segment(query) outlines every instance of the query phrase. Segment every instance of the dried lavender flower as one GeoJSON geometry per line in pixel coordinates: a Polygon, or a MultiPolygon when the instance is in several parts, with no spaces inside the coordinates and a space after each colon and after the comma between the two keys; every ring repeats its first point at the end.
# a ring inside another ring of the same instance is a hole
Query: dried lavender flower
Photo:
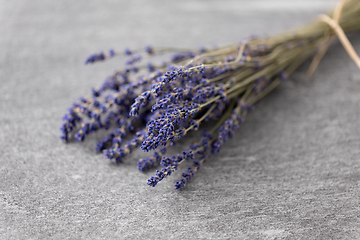
{"type": "MultiPolygon", "coordinates": [[[[86,136],[101,129],[107,130],[105,137],[98,142],[95,151],[103,153],[105,157],[119,163],[138,147],[146,152],[153,151],[152,156],[138,161],[137,166],[140,171],[146,171],[158,165],[163,167],[149,178],[147,184],[153,187],[179,169],[180,165],[192,160],[191,164],[175,184],[175,189],[182,189],[194,176],[209,156],[219,152],[228,139],[233,137],[236,130],[256,103],[280,84],[289,80],[290,75],[319,49],[322,56],[330,40],[336,35],[360,68],[360,61],[344,33],[360,29],[360,2],[356,0],[342,0],[332,14],[320,16],[319,20],[301,28],[273,37],[250,36],[239,43],[212,49],[186,49],[145,47],[141,49],[126,49],[122,51],[111,50],[90,55],[86,60],[86,64],[103,61],[119,56],[126,56],[127,60],[124,69],[116,71],[107,78],[99,88],[93,89],[90,97],[79,98],[64,115],[60,138],[65,142],[75,139],[77,141],[84,141],[86,136]],[[191,144],[183,152],[165,157],[167,149],[186,136],[188,132],[207,129],[200,140],[191,144]],[[145,58],[150,60],[155,56],[161,56],[167,53],[173,53],[161,66],[153,62],[141,63],[145,58]],[[205,121],[213,122],[211,130],[204,125],[205,121]],[[124,138],[127,134],[133,137],[129,142],[124,143],[124,138]]],[[[318,56],[309,69],[311,74],[318,63],[318,56]]]]}

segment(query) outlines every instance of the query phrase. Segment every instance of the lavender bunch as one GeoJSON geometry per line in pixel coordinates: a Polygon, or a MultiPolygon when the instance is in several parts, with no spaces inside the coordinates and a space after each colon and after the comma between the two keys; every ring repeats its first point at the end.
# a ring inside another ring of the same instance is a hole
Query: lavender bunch
{"type": "Polygon", "coordinates": [[[146,171],[159,165],[162,167],[147,181],[148,185],[153,187],[179,169],[181,165],[191,161],[187,169],[175,184],[175,189],[182,189],[199,170],[209,156],[219,152],[222,146],[235,132],[255,103],[284,81],[305,61],[320,49],[310,68],[310,73],[313,72],[334,36],[338,36],[346,49],[360,67],[359,61],[344,33],[360,29],[360,2],[356,0],[349,0],[341,2],[332,14],[320,16],[319,20],[302,28],[284,33],[278,36],[264,38],[258,37],[247,38],[237,44],[213,49],[193,49],[155,48],[151,46],[136,50],[126,49],[122,52],[112,50],[91,55],[85,63],[90,64],[123,55],[128,58],[124,69],[115,72],[107,78],[99,88],[92,90],[92,96],[79,98],[69,109],[63,119],[61,139],[65,142],[72,140],[84,141],[88,134],[104,129],[108,132],[97,144],[95,150],[118,164],[138,147],[146,152],[152,152],[152,156],[138,161],[137,166],[140,171],[146,171]],[[201,138],[176,155],[166,156],[167,149],[189,133],[203,129],[201,138]],[[144,59],[152,60],[154,56],[167,56],[171,57],[162,64],[151,63],[143,64],[144,59]],[[130,135],[131,140],[123,143],[125,135],[130,135]],[[204,121],[214,123],[204,125],[204,121]]]}

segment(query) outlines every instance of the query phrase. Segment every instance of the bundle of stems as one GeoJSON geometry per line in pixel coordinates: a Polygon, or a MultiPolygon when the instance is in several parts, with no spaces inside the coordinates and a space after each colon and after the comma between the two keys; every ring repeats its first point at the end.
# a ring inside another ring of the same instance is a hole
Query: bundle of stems
{"type": "Polygon", "coordinates": [[[123,52],[112,50],[91,55],[85,63],[92,63],[123,55],[128,56],[125,68],[117,71],[107,78],[100,88],[92,89],[92,96],[79,98],[64,115],[61,139],[66,142],[74,138],[78,141],[84,141],[86,135],[101,129],[107,130],[106,136],[97,143],[96,151],[103,152],[105,157],[118,163],[135,149],[140,148],[145,151],[153,151],[152,156],[138,161],[138,170],[145,171],[157,165],[163,166],[148,181],[148,185],[153,187],[159,182],[170,175],[186,162],[191,160],[188,169],[175,184],[175,189],[181,189],[198,171],[209,155],[219,152],[222,146],[245,119],[246,115],[256,103],[280,84],[288,79],[293,72],[308,59],[316,54],[309,70],[309,76],[313,73],[332,40],[337,36],[355,62],[360,68],[360,61],[344,33],[360,29],[360,0],[345,0],[340,2],[333,12],[327,15],[322,15],[314,22],[304,27],[286,32],[277,36],[263,38],[259,37],[250,37],[239,43],[214,49],[197,49],[159,48],[148,46],[144,49],[133,50],[127,49],[123,52]],[[202,129],[202,138],[183,149],[181,153],[170,156],[165,155],[168,147],[174,144],[188,133],[202,129]],[[142,59],[171,54],[171,59],[162,64],[149,63],[141,66],[142,59]],[[131,141],[123,143],[124,136],[131,134],[131,141]],[[213,123],[204,125],[208,121],[213,123]]]}

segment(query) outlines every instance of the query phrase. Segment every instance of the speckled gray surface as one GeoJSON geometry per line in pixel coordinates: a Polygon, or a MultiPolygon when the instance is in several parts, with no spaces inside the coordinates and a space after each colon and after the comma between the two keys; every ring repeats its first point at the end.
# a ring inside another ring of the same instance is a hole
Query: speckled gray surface
{"type": "MultiPolygon", "coordinates": [[[[0,0],[0,239],[263,239],[360,239],[360,126],[360,73],[339,44],[334,45],[321,63],[313,79],[309,82],[305,77],[306,66],[302,67],[292,78],[259,103],[236,134],[235,138],[227,143],[220,154],[211,158],[184,191],[174,191],[173,184],[179,175],[173,176],[152,189],[146,185],[146,180],[153,172],[142,174],[136,168],[136,160],[144,154],[138,151],[121,165],[113,165],[91,150],[101,135],[94,135],[84,144],[63,144],[58,138],[62,115],[76,97],[88,94],[92,86],[98,86],[107,75],[120,66],[121,59],[84,67],[83,62],[89,53],[111,48],[140,47],[149,43],[158,46],[206,46],[235,42],[251,34],[274,33],[306,23],[332,6],[328,1],[131,1],[92,1],[0,0]]],[[[356,50],[360,53],[360,34],[353,34],[351,39],[356,50]]]]}

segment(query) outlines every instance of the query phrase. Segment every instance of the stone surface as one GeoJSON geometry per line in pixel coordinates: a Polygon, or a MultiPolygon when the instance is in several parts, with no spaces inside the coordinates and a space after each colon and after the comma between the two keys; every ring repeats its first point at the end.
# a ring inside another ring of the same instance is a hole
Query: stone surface
{"type": "MultiPolygon", "coordinates": [[[[259,103],[231,141],[227,143],[220,154],[212,157],[183,191],[174,191],[173,184],[180,175],[175,175],[153,188],[146,186],[146,180],[153,172],[142,174],[136,168],[136,161],[144,153],[137,151],[121,165],[111,164],[99,155],[93,153],[94,144],[101,134],[92,136],[83,144],[64,144],[58,139],[62,115],[77,97],[88,94],[92,86],[98,86],[107,75],[121,66],[123,60],[115,60],[90,66],[83,66],[84,59],[91,53],[111,48],[140,47],[145,45],[195,47],[235,42],[252,34],[273,34],[306,23],[333,6],[329,1],[129,1],[92,1],[0,0],[0,11],[0,233],[1,239],[179,239],[360,239],[360,126],[360,72],[338,42],[333,45],[310,82],[305,78],[306,66],[302,67],[285,83],[259,103]]],[[[360,35],[355,33],[350,39],[360,53],[360,35]]],[[[186,145],[179,144],[177,150],[186,145]]]]}

